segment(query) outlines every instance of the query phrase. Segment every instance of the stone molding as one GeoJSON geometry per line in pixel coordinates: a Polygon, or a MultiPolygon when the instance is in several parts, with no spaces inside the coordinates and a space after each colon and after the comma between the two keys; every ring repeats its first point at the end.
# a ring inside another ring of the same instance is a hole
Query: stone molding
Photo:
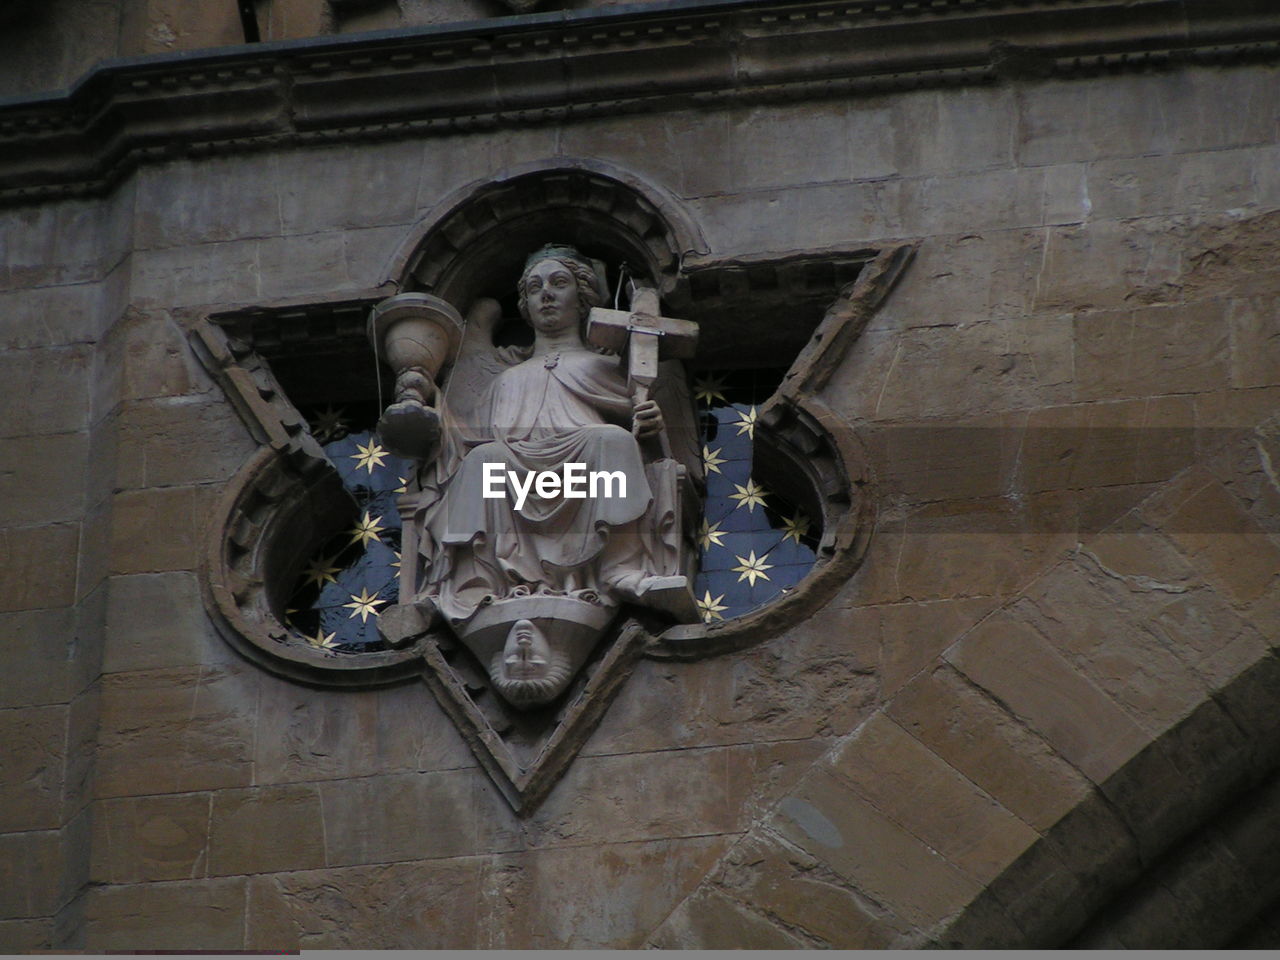
{"type": "Polygon", "coordinates": [[[1254,0],[898,0],[676,2],[505,17],[422,29],[260,44],[103,63],[66,93],[0,100],[0,205],[107,193],[140,163],[304,144],[439,135],[648,111],[835,96],[936,85],[981,84],[1016,78],[1067,78],[1115,71],[1161,69],[1179,64],[1275,60],[1280,53],[1280,9],[1265,10],[1254,0]]]}

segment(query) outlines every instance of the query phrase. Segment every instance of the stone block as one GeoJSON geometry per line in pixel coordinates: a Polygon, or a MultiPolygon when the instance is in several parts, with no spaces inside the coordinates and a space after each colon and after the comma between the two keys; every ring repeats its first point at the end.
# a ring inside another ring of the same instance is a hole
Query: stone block
{"type": "Polygon", "coordinates": [[[943,502],[919,509],[908,518],[883,521],[855,580],[857,602],[862,605],[982,597],[1006,597],[1014,594],[1068,552],[1076,543],[1074,503],[1070,495],[1048,494],[1015,502],[1010,498],[975,501],[943,502]]]}
{"type": "Polygon", "coordinates": [[[886,949],[911,929],[882,904],[870,902],[813,857],[763,832],[749,835],[728,853],[716,875],[718,881],[731,896],[767,914],[809,943],[837,949],[886,949]]]}
{"type": "Polygon", "coordinates": [[[769,826],[845,880],[863,896],[886,907],[916,928],[929,929],[970,903],[982,887],[953,866],[935,851],[859,797],[853,788],[825,772],[813,772],[777,807],[769,826]]]}
{"type": "Polygon", "coordinates": [[[99,687],[95,684],[76,695],[69,705],[66,734],[66,761],[62,794],[61,819],[65,823],[81,815],[93,797],[94,775],[101,697],[99,687]]]}
{"type": "Polygon", "coordinates": [[[197,569],[210,514],[221,490],[216,486],[183,486],[117,493],[113,498],[110,528],[110,573],[125,574],[197,569]]]}
{"type": "Polygon", "coordinates": [[[1213,150],[1226,153],[1226,148],[1273,143],[1275,139],[1275,110],[1271,95],[1275,87],[1275,74],[1272,68],[1260,64],[1237,67],[1229,71],[1199,66],[1166,74],[1163,80],[1168,93],[1163,105],[1168,109],[1168,132],[1171,148],[1176,151],[1213,150]]]}
{"type": "Polygon", "coordinates": [[[138,310],[161,310],[191,306],[218,305],[225,309],[238,305],[260,304],[265,296],[262,285],[259,240],[251,239],[136,251],[131,256],[132,302],[138,310]]]}
{"type": "Polygon", "coordinates": [[[347,235],[342,231],[269,238],[259,242],[257,259],[260,276],[258,297],[265,299],[319,296],[332,291],[349,290],[354,286],[347,267],[347,235]]]}
{"type": "Polygon", "coordinates": [[[1280,322],[1280,296],[1256,296],[1251,298],[1231,301],[1228,308],[1228,320],[1231,332],[1231,382],[1233,386],[1248,388],[1280,385],[1280,322]]]}
{"type": "Polygon", "coordinates": [[[270,874],[249,878],[245,948],[253,950],[343,949],[354,950],[393,949],[466,949],[488,946],[478,929],[477,916],[488,895],[483,859],[462,858],[440,861],[383,864],[270,874]]]}
{"type": "Polygon", "coordinates": [[[897,424],[864,430],[862,436],[876,479],[879,495],[886,501],[914,504],[945,500],[988,498],[1004,495],[1011,485],[1015,465],[1025,471],[1022,459],[1025,444],[1022,426],[1023,414],[1009,414],[963,425],[945,423],[897,424]]]}
{"type": "MultiPolygon", "coordinates": [[[[101,322],[99,314],[102,289],[96,282],[0,292],[0,349],[7,351],[54,348],[91,343],[98,338],[101,322]]],[[[34,356],[19,357],[3,356],[7,374],[20,375],[20,369],[34,360],[34,356]]],[[[7,375],[5,384],[7,404],[24,399],[20,394],[7,395],[7,391],[12,385],[12,378],[7,375]]],[[[51,408],[44,415],[84,415],[79,411],[58,411],[51,408]]],[[[6,422],[2,429],[8,431],[21,424],[21,420],[6,422]]]]}
{"type": "Polygon", "coordinates": [[[1215,390],[1227,382],[1230,342],[1225,301],[1204,302],[1091,314],[1079,317],[1076,322],[1076,364],[1075,393],[1078,400],[1118,399],[1128,397],[1145,397],[1215,390]]]}
{"type": "Polygon", "coordinates": [[[137,174],[137,200],[134,243],[137,250],[183,246],[277,235],[281,228],[282,209],[276,164],[269,155],[254,153],[232,157],[206,157],[196,161],[181,160],[161,165],[145,165],[137,174]]]}
{"type": "Polygon", "coordinates": [[[955,88],[902,93],[892,98],[894,141],[897,170],[904,176],[922,175],[939,177],[1013,166],[1014,125],[1018,108],[1012,88],[1003,86],[955,88]]]}
{"type": "Polygon", "coordinates": [[[1005,705],[1019,719],[1041,735],[1059,754],[1095,782],[1100,782],[1122,767],[1149,739],[1148,735],[1108,696],[1050,646],[1032,628],[1001,613],[985,620],[943,656],[955,667],[1005,705]]]}
{"type": "Polygon", "coordinates": [[[493,949],[633,949],[643,947],[646,938],[691,894],[727,849],[732,838],[716,836],[524,851],[494,857],[486,862],[483,876],[491,897],[480,905],[478,930],[486,946],[493,949]]]}
{"type": "Polygon", "coordinates": [[[848,105],[838,101],[810,103],[800,110],[793,106],[762,106],[734,112],[729,121],[728,160],[728,181],[736,192],[795,185],[853,180],[853,141],[849,132],[848,105]]]}
{"type": "Polygon", "coordinates": [[[105,584],[101,584],[84,596],[77,607],[74,630],[67,647],[68,671],[68,692],[72,694],[85,691],[97,680],[101,673],[103,655],[107,594],[105,584]]]}
{"type": "Polygon", "coordinates": [[[213,481],[226,481],[259,447],[231,404],[221,400],[209,401],[201,397],[182,397],[126,403],[120,408],[117,420],[118,440],[116,490],[177,486],[213,481]]]}
{"type": "Polygon", "coordinates": [[[879,674],[881,696],[886,699],[891,697],[914,677],[934,665],[941,653],[995,608],[1001,602],[992,596],[961,599],[941,600],[924,604],[905,603],[875,607],[882,619],[882,641],[879,674]]]}
{"type": "Polygon", "coordinates": [[[97,884],[121,884],[205,877],[207,873],[212,795],[203,793],[163,796],[137,797],[100,801],[93,807],[91,881],[97,884]]]}
{"type": "MultiPolygon", "coordinates": [[[[1047,314],[1040,320],[1030,317],[1041,291],[1046,241],[1051,232],[1040,229],[1003,229],[923,238],[909,270],[908,279],[894,290],[870,322],[867,334],[844,360],[846,367],[864,347],[867,336],[874,331],[937,327],[944,336],[949,328],[962,332],[972,324],[997,321],[1015,338],[1021,329],[1034,330],[1055,317],[1047,314]],[[1015,322],[1005,322],[1010,318],[1022,318],[1015,322]]],[[[1055,357],[1053,365],[1055,380],[1064,371],[1069,382],[1071,369],[1055,357]]],[[[836,390],[844,377],[837,374],[828,390],[836,390]]],[[[884,378],[880,376],[870,380],[876,390],[884,378]]],[[[989,415],[991,408],[979,412],[989,415]]]]}
{"type": "Polygon", "coordinates": [[[0,921],[0,949],[7,953],[15,954],[51,951],[53,947],[54,923],[50,916],[41,919],[0,921]]]}
{"type": "Polygon", "coordinates": [[[57,830],[0,834],[0,920],[51,917],[57,909],[61,866],[60,836],[57,830]]]}
{"type": "Polygon", "coordinates": [[[1167,586],[1147,579],[1122,577],[1086,562],[1060,565],[1036,583],[1028,593],[1029,603],[1018,607],[1019,615],[1028,618],[1068,662],[1119,704],[1151,735],[1156,735],[1183,718],[1208,695],[1208,690],[1176,649],[1168,647],[1150,625],[1155,616],[1180,594],[1168,592],[1167,586]]]}
{"type": "Polygon", "coordinates": [[[848,244],[857,240],[903,235],[900,207],[901,184],[896,179],[782,188],[704,197],[691,202],[692,214],[701,225],[710,248],[729,255],[792,250],[848,244]]]}
{"type": "Polygon", "coordinates": [[[107,583],[106,641],[102,669],[106,674],[230,661],[235,658],[229,647],[217,635],[206,613],[195,576],[185,572],[113,576],[107,583]]]}
{"type": "MultiPolygon", "coordinates": [[[[81,343],[67,346],[0,352],[0,404],[8,412],[0,429],[0,437],[24,437],[73,433],[87,429],[90,420],[89,386],[92,381],[92,348],[81,343]]],[[[3,462],[13,462],[7,454],[3,462]]]]}
{"type": "MultiPolygon", "coordinates": [[[[1079,314],[1081,323],[1089,320],[1092,311],[1128,311],[1134,304],[1182,301],[1186,263],[1181,244],[1177,242],[1181,224],[1176,218],[1153,217],[1129,221],[1091,220],[1081,225],[1056,226],[1037,232],[1043,254],[1031,267],[1031,300],[1036,311],[1079,314]]],[[[1155,361],[1129,357],[1130,346],[1118,340],[1111,345],[1137,370],[1148,369],[1155,361]]],[[[1196,347],[1196,342],[1186,343],[1173,337],[1169,349],[1196,347]]],[[[1121,364],[1113,363],[1112,374],[1121,377],[1121,364]]],[[[1148,336],[1159,339],[1159,330],[1152,330],[1148,336]]],[[[1170,392],[1157,390],[1134,395],[1170,392]]],[[[1102,377],[1104,372],[1095,369],[1093,375],[1102,377]]],[[[1183,371],[1189,377],[1195,371],[1183,371]]]]}
{"type": "Polygon", "coordinates": [[[60,705],[0,710],[0,742],[6,746],[0,756],[0,782],[6,785],[0,799],[0,831],[17,831],[53,829],[61,825],[60,815],[66,747],[68,707],[60,705]]]}
{"type": "Polygon", "coordinates": [[[246,877],[173,882],[96,886],[90,887],[87,896],[87,947],[90,952],[131,951],[168,951],[181,952],[208,951],[227,952],[243,949],[245,926],[246,877]]]}
{"type": "Polygon", "coordinates": [[[687,176],[695,188],[694,193],[724,192],[733,181],[727,178],[725,170],[730,164],[727,146],[730,126],[737,114],[697,115],[705,124],[701,126],[686,113],[641,113],[597,118],[578,124],[565,125],[561,131],[561,150],[565,155],[597,157],[617,163],[633,173],[683,196],[691,195],[685,184],[687,176]],[[694,144],[715,145],[719,153],[705,154],[694,145],[694,153],[686,154],[687,147],[694,144]],[[696,171],[688,156],[707,156],[707,170],[696,171]]]}
{"type": "Polygon", "coordinates": [[[248,874],[313,868],[325,865],[325,820],[316,786],[309,784],[276,786],[242,790],[221,790],[214,794],[208,829],[208,871],[210,875],[248,874]]]}
{"type": "Polygon", "coordinates": [[[68,606],[75,601],[77,551],[80,530],[79,523],[59,523],[39,526],[0,529],[0,611],[10,611],[68,606]]]}
{"type": "Polygon", "coordinates": [[[1212,214],[1224,209],[1246,207],[1257,199],[1252,177],[1254,158],[1249,151],[1215,151],[1206,153],[1140,157],[1101,161],[1090,165],[1088,187],[1093,216],[1102,219],[1118,219],[1186,214],[1212,214]]]}
{"type": "Polygon", "coordinates": [[[1038,84],[1019,91],[1016,98],[1015,158],[1020,165],[1036,165],[1167,153],[1172,148],[1169,114],[1175,98],[1164,76],[1153,74],[1128,74],[1059,84],[1038,84]]]}
{"type": "Polygon", "coordinates": [[[83,511],[85,470],[88,448],[88,435],[84,433],[68,433],[49,436],[31,436],[0,439],[0,460],[5,466],[0,472],[0,525],[11,526],[77,520],[83,511]]]}
{"type": "Polygon", "coordinates": [[[332,24],[329,5],[325,0],[273,0],[266,12],[265,21],[260,21],[263,38],[274,40],[313,37],[331,32],[332,24]]]}
{"type": "Polygon", "coordinates": [[[920,674],[885,707],[888,715],[928,748],[1036,830],[1047,831],[1086,796],[1089,784],[1042,740],[988,696],[948,666],[920,674]]]}
{"type": "Polygon", "coordinates": [[[1197,674],[1209,690],[1217,691],[1265,657],[1268,651],[1268,643],[1265,637],[1245,622],[1213,590],[1202,588],[1182,594],[1162,606],[1149,625],[1197,674]]]}
{"type": "Polygon", "coordinates": [[[740,832],[779,796],[791,788],[827,744],[799,741],[590,757],[580,755],[538,810],[525,819],[527,837],[539,846],[574,845],[740,832]]]}
{"type": "Polygon", "coordinates": [[[903,181],[901,205],[904,234],[910,236],[933,236],[1039,226],[1044,219],[1045,195],[1045,174],[1037,168],[996,169],[962,175],[939,177],[932,175],[903,181]]]}
{"type": "Polygon", "coordinates": [[[63,703],[69,698],[69,661],[75,637],[75,609],[68,607],[58,609],[7,613],[0,614],[0,678],[0,709],[63,703]]]}
{"type": "Polygon", "coordinates": [[[649,944],[659,949],[676,950],[722,950],[739,949],[762,950],[789,950],[800,949],[808,945],[749,907],[713,889],[701,889],[692,897],[683,903],[650,938],[649,944]]]}
{"type": "Polygon", "coordinates": [[[0,212],[0,290],[23,290],[27,288],[84,283],[100,279],[104,271],[101,243],[107,204],[101,201],[66,200],[42,205],[25,205],[0,212]]]}
{"type": "Polygon", "coordinates": [[[141,0],[124,8],[120,29],[120,41],[123,54],[132,55],[168,52],[240,44],[244,42],[243,29],[235,9],[207,8],[202,5],[193,6],[180,0],[141,0]]]}
{"type": "Polygon", "coordinates": [[[279,178],[279,219],[273,230],[289,234],[307,234],[344,229],[409,223],[413,221],[423,158],[421,141],[407,140],[309,149],[282,155],[276,159],[274,176],[279,178]],[[341,189],[315,189],[321,184],[342,185],[341,189]]]}
{"type": "Polygon", "coordinates": [[[210,392],[216,390],[186,341],[183,331],[167,312],[147,313],[128,309],[112,324],[99,347],[101,354],[100,372],[95,389],[94,409],[100,413],[112,410],[121,402],[210,392]]]}
{"type": "Polygon", "coordinates": [[[319,785],[328,863],[334,866],[456,857],[519,847],[515,817],[480,770],[466,769],[439,773],[386,775],[346,780],[325,781],[319,785]]]}
{"type": "Polygon", "coordinates": [[[863,798],[980,884],[991,882],[1038,839],[1037,832],[887,716],[878,712],[872,715],[841,747],[831,760],[835,774],[853,785],[863,798]],[[927,805],[915,801],[919,797],[929,797],[927,805]]]}
{"type": "Polygon", "coordinates": [[[388,772],[405,771],[439,771],[469,766],[475,761],[472,753],[429,691],[419,684],[415,683],[377,690],[376,695],[376,751],[378,768],[388,772]]]}
{"type": "Polygon", "coordinates": [[[1173,541],[1188,558],[1197,572],[1234,604],[1245,604],[1272,592],[1280,567],[1280,548],[1231,493],[1207,471],[1198,468],[1185,473],[1143,507],[1143,515],[1173,541]]]}
{"type": "Polygon", "coordinates": [[[227,665],[222,666],[190,667],[106,675],[103,680],[95,785],[97,797],[104,798],[249,786],[251,779],[258,691],[256,667],[227,665]]]}

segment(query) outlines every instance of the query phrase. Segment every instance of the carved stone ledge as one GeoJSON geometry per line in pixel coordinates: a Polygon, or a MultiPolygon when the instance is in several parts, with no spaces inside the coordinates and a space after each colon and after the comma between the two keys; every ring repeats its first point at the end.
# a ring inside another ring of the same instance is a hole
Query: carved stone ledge
{"type": "Polygon", "coordinates": [[[311,143],[430,136],[677,108],[822,98],[872,91],[1167,68],[1183,63],[1271,62],[1280,57],[1280,10],[1249,0],[1188,4],[1178,0],[1026,0],[847,0],[843,2],[680,2],[536,14],[389,33],[275,42],[101,64],[68,93],[0,102],[0,203],[22,203],[107,192],[140,163],[311,143]]]}

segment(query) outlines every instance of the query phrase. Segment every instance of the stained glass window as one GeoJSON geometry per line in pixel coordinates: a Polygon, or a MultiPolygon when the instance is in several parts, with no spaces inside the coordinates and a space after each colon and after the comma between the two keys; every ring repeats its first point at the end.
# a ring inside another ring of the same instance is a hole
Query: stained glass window
{"type": "Polygon", "coordinates": [[[793,589],[813,566],[820,532],[815,521],[752,474],[752,457],[759,406],[772,394],[785,371],[706,371],[694,376],[694,395],[699,408],[707,489],[703,518],[696,535],[700,552],[700,570],[694,585],[695,597],[704,620],[709,622],[743,615],[793,589]]]}

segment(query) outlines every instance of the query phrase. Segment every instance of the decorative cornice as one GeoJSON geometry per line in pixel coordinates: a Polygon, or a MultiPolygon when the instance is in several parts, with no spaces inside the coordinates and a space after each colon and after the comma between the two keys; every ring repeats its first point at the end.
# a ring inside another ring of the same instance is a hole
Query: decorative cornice
{"type": "Polygon", "coordinates": [[[1106,71],[1163,68],[1182,63],[1219,63],[1280,57],[1280,7],[1249,0],[744,0],[681,1],[504,17],[482,22],[273,43],[105,62],[64,94],[0,99],[0,204],[107,192],[141,162],[322,142],[434,135],[691,106],[812,98],[933,85],[988,83],[1014,78],[1069,77],[1106,71]]]}

